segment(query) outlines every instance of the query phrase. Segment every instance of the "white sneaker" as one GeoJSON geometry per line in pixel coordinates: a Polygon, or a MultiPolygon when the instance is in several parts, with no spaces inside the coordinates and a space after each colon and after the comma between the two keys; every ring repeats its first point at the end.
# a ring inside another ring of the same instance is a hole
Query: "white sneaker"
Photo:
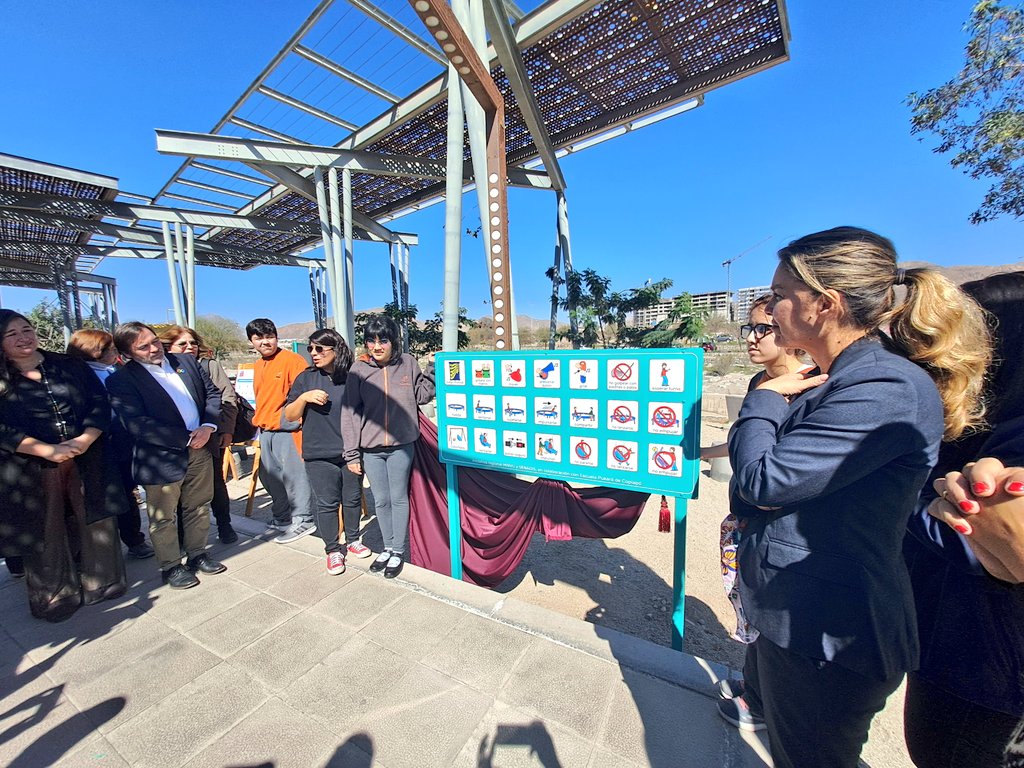
{"type": "Polygon", "coordinates": [[[264,531],[264,535],[272,535],[285,532],[291,527],[291,524],[277,523],[272,521],[267,524],[266,528],[264,531]]]}

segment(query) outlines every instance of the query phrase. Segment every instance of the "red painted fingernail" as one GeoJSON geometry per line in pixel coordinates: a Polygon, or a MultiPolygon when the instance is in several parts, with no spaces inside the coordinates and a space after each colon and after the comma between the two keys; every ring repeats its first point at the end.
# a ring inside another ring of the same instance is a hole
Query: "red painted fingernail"
{"type": "Polygon", "coordinates": [[[1008,484],[1007,491],[1015,493],[1024,492],[1024,482],[1019,481],[1015,481],[1008,484]]]}
{"type": "Polygon", "coordinates": [[[970,533],[970,528],[966,524],[957,522],[953,524],[954,529],[959,533],[965,535],[970,533]]]}
{"type": "Polygon", "coordinates": [[[959,502],[959,507],[962,511],[967,512],[973,511],[974,503],[968,500],[964,500],[959,502]]]}
{"type": "Polygon", "coordinates": [[[972,485],[972,490],[976,493],[985,493],[988,489],[987,484],[982,482],[977,482],[972,485]]]}

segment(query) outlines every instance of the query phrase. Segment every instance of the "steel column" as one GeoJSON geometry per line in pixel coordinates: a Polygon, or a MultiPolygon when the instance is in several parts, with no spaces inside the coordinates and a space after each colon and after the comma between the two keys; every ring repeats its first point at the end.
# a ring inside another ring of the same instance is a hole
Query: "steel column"
{"type": "Polygon", "coordinates": [[[180,285],[181,289],[179,295],[182,306],[182,315],[186,326],[187,324],[190,311],[188,298],[190,294],[188,282],[188,275],[183,235],[182,228],[179,222],[174,224],[174,237],[176,256],[180,278],[180,285]]]}
{"type": "MultiPolygon", "coordinates": [[[[486,189],[485,203],[481,207],[482,222],[487,233],[488,263],[496,349],[509,349],[513,343],[512,307],[509,300],[510,276],[508,247],[507,184],[504,101],[488,70],[450,8],[443,0],[409,0],[425,25],[442,43],[442,48],[477,102],[484,108],[487,140],[486,153],[487,166],[485,176],[477,175],[477,187],[486,189]]],[[[482,9],[479,14],[479,25],[483,30],[482,9]]]]}
{"type": "Polygon", "coordinates": [[[328,197],[330,212],[332,251],[336,284],[335,329],[344,334],[348,316],[351,310],[348,304],[348,294],[345,281],[344,256],[343,252],[340,196],[337,169],[332,167],[328,169],[329,192],[328,197]]]}
{"type": "Polygon", "coordinates": [[[181,304],[179,289],[178,278],[176,272],[174,252],[169,223],[165,222],[161,223],[164,241],[165,258],[167,265],[172,304],[176,324],[181,325],[185,325],[181,304]]]}
{"type": "Polygon", "coordinates": [[[187,316],[190,328],[195,329],[197,313],[196,302],[195,260],[194,237],[194,229],[189,225],[185,225],[185,234],[186,238],[185,245],[186,269],[187,276],[186,285],[187,316]]]}
{"type": "MultiPolygon", "coordinates": [[[[569,229],[569,222],[567,210],[567,203],[564,190],[557,190],[556,194],[557,204],[557,223],[558,247],[560,251],[565,282],[568,282],[569,276],[573,271],[571,244],[569,229]]],[[[569,318],[571,336],[574,340],[574,348],[578,348],[578,341],[576,341],[578,330],[578,324],[572,312],[576,307],[570,305],[569,309],[570,313],[569,318]]]]}
{"type": "Polygon", "coordinates": [[[463,111],[461,85],[454,65],[449,64],[448,73],[449,91],[447,125],[445,221],[444,288],[442,307],[442,350],[453,351],[458,349],[461,265],[462,215],[463,187],[462,170],[464,163],[464,140],[465,122],[463,111]]]}
{"type": "Polygon", "coordinates": [[[354,331],[354,264],[353,233],[353,208],[351,171],[347,168],[342,171],[343,216],[344,256],[342,265],[343,287],[345,291],[346,307],[344,333],[346,339],[350,344],[354,331]]]}
{"type": "MultiPolygon", "coordinates": [[[[322,244],[324,252],[324,259],[328,277],[328,285],[331,302],[337,315],[338,300],[337,291],[337,277],[335,273],[335,267],[331,237],[329,215],[325,183],[322,168],[317,167],[313,168],[315,193],[319,218],[322,244]]],[[[337,327],[337,317],[335,317],[335,327],[337,327]]]]}

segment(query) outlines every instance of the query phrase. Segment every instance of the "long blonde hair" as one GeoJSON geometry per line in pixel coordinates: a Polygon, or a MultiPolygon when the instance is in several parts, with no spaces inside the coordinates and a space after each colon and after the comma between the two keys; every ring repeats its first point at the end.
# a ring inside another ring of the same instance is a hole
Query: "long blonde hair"
{"type": "Polygon", "coordinates": [[[890,240],[867,230],[851,227],[840,227],[801,237],[779,251],[780,261],[790,272],[818,294],[831,289],[843,295],[850,322],[859,329],[881,334],[888,325],[888,343],[895,351],[921,366],[934,379],[943,403],[945,419],[944,439],[950,440],[982,422],[984,409],[981,397],[986,369],[991,359],[991,340],[982,309],[966,294],[935,270],[924,268],[898,269],[896,251],[890,240]],[[895,285],[905,284],[906,296],[897,304],[895,285]]]}

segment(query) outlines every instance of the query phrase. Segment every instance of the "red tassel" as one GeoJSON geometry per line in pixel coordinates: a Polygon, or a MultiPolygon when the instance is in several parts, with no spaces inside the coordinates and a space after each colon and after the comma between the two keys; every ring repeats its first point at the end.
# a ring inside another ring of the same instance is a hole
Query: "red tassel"
{"type": "Polygon", "coordinates": [[[671,514],[666,496],[662,494],[659,515],[659,519],[658,528],[659,532],[670,532],[671,528],[670,524],[671,520],[671,514]]]}

